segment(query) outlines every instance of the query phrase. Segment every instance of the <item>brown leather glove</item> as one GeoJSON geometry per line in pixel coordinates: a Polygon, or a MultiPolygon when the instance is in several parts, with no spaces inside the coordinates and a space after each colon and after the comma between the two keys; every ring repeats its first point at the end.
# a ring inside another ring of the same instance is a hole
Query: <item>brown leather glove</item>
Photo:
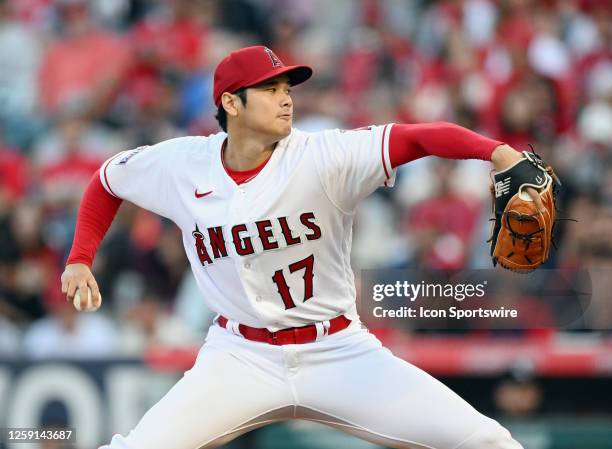
{"type": "Polygon", "coordinates": [[[529,272],[535,269],[548,259],[552,243],[552,232],[555,219],[555,199],[560,183],[552,168],[544,163],[540,156],[533,152],[523,151],[525,158],[510,167],[494,175],[494,183],[491,188],[494,223],[491,238],[487,241],[491,243],[491,255],[494,267],[498,263],[504,268],[519,272],[529,272]],[[528,187],[533,187],[538,191],[545,210],[541,213],[529,194],[524,190],[528,187]]]}

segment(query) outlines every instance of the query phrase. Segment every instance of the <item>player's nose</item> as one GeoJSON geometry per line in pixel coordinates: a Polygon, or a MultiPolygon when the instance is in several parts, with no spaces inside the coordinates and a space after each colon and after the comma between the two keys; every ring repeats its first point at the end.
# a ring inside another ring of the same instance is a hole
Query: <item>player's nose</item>
{"type": "Polygon", "coordinates": [[[292,101],[291,96],[287,93],[282,96],[281,105],[281,107],[285,108],[290,107],[292,107],[292,101]]]}

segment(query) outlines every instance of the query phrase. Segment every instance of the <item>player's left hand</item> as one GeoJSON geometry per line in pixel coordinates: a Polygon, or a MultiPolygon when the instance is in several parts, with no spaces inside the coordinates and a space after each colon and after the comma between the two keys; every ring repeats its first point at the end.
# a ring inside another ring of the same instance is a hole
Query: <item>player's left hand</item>
{"type": "MultiPolygon", "coordinates": [[[[491,156],[491,161],[493,164],[496,171],[500,172],[511,167],[521,160],[526,158],[522,153],[505,144],[503,144],[495,148],[491,156]]],[[[539,212],[544,213],[546,210],[539,193],[534,187],[526,187],[525,190],[535,204],[539,212]]]]}
{"type": "Polygon", "coordinates": [[[495,148],[492,159],[497,171],[491,191],[494,216],[494,223],[491,239],[491,255],[494,266],[498,263],[505,268],[520,272],[532,271],[548,259],[552,240],[552,228],[556,219],[555,198],[560,183],[552,168],[546,165],[539,155],[527,152],[519,153],[505,144],[495,148]]]}

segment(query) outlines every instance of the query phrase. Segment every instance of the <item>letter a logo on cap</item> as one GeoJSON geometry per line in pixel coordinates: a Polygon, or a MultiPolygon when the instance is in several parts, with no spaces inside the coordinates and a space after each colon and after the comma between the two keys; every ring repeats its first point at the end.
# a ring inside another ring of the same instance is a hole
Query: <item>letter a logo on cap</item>
{"type": "Polygon", "coordinates": [[[264,49],[266,53],[267,53],[271,60],[273,67],[282,67],[283,64],[282,63],[278,57],[268,48],[267,47],[264,49]]]}

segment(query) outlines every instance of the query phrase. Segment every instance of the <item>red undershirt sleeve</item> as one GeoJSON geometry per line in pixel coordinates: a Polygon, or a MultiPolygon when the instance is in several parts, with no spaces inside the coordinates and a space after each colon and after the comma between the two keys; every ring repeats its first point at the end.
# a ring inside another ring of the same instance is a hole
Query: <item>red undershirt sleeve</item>
{"type": "Polygon", "coordinates": [[[66,264],[81,263],[85,264],[91,267],[97,250],[115,216],[123,200],[113,196],[104,189],[100,180],[99,169],[93,176],[82,198],[78,213],[74,238],[72,248],[66,264]]]}
{"type": "Polygon", "coordinates": [[[478,159],[490,161],[493,150],[504,142],[488,138],[470,130],[448,122],[437,122],[422,124],[394,124],[390,133],[389,151],[392,168],[429,155],[450,159],[478,159]]]}

